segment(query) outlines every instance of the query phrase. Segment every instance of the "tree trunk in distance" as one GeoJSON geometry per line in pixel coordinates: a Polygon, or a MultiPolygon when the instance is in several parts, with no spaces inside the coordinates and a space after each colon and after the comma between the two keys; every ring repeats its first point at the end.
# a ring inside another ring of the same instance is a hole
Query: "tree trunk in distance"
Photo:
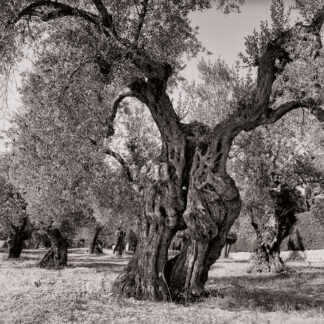
{"type": "Polygon", "coordinates": [[[283,261],[280,257],[280,247],[282,242],[292,231],[297,220],[295,214],[296,212],[303,211],[304,206],[301,198],[297,191],[284,184],[280,184],[277,188],[270,191],[270,193],[273,204],[268,220],[264,223],[263,218],[251,213],[251,223],[256,233],[258,246],[255,257],[251,259],[251,265],[248,271],[249,273],[258,272],[269,272],[278,273],[287,272],[287,269],[283,261]]]}
{"type": "Polygon", "coordinates": [[[228,175],[223,167],[210,167],[212,158],[216,156],[216,161],[221,159],[227,152],[222,152],[221,145],[217,145],[219,156],[215,154],[208,155],[211,148],[197,148],[194,158],[191,170],[190,182],[187,205],[184,214],[184,220],[188,227],[187,232],[189,237],[179,255],[169,261],[167,266],[165,275],[169,284],[173,299],[182,300],[182,299],[189,300],[199,298],[204,292],[204,286],[208,278],[208,272],[213,263],[220,257],[223,248],[226,242],[227,235],[232,225],[239,215],[241,208],[241,202],[238,190],[232,178],[228,175]]]}
{"type": "Polygon", "coordinates": [[[37,239],[35,245],[34,249],[39,249],[40,243],[41,243],[41,239],[37,239]]]}
{"type": "Polygon", "coordinates": [[[21,254],[23,248],[23,244],[24,240],[21,234],[18,230],[17,232],[11,234],[8,243],[8,258],[19,258],[21,254]]]}
{"type": "Polygon", "coordinates": [[[38,266],[42,268],[53,269],[61,269],[67,265],[67,251],[68,245],[66,240],[63,236],[61,232],[58,228],[50,228],[46,231],[48,235],[51,242],[51,247],[40,262],[38,266]]]}
{"type": "Polygon", "coordinates": [[[98,249],[96,252],[97,244],[97,240],[101,231],[102,227],[101,226],[97,226],[95,229],[95,231],[90,247],[90,254],[99,253],[103,253],[101,249],[98,249]]]}
{"type": "Polygon", "coordinates": [[[229,258],[229,253],[231,248],[231,244],[230,243],[226,243],[225,246],[225,257],[226,259],[229,258]]]}
{"type": "Polygon", "coordinates": [[[28,231],[27,225],[28,221],[28,217],[24,217],[21,222],[18,226],[12,226],[13,230],[8,241],[8,258],[19,258],[21,254],[23,247],[24,241],[28,239],[31,235],[33,230],[33,227],[32,229],[28,231]]]}
{"type": "Polygon", "coordinates": [[[285,267],[284,263],[280,257],[280,250],[277,248],[266,249],[265,247],[258,247],[256,250],[254,255],[250,262],[252,262],[248,270],[248,273],[264,273],[268,272],[275,273],[283,273],[287,272],[287,268],[285,267]]]}

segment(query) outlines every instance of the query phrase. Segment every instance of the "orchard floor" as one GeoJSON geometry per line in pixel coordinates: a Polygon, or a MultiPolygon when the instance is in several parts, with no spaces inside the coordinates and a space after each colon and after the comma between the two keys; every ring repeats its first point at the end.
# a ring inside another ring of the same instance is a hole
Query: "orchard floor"
{"type": "Polygon", "coordinates": [[[273,324],[282,323],[324,323],[324,263],[289,263],[290,267],[296,271],[285,276],[263,275],[250,275],[246,273],[248,262],[220,260],[213,266],[207,288],[211,293],[210,297],[193,304],[183,305],[172,303],[157,303],[118,298],[110,293],[112,282],[122,271],[130,256],[116,257],[108,249],[102,256],[91,256],[86,253],[86,249],[72,249],[69,254],[69,267],[63,270],[51,270],[39,269],[35,265],[45,252],[44,250],[26,250],[19,261],[7,261],[4,253],[0,254],[0,323],[128,323],[151,323],[156,324],[187,323],[269,323],[273,324]]]}

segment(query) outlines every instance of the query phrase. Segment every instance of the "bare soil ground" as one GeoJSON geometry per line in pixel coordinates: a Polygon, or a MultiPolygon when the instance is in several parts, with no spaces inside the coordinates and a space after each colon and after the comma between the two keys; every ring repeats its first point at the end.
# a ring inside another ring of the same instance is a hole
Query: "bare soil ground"
{"type": "Polygon", "coordinates": [[[112,255],[111,250],[105,250],[105,255],[95,256],[88,255],[85,249],[72,249],[69,254],[69,267],[63,270],[50,270],[40,269],[35,266],[45,252],[44,250],[26,250],[19,261],[7,261],[4,253],[0,254],[0,323],[150,323],[159,324],[180,323],[274,323],[324,323],[324,263],[290,263],[289,265],[294,271],[288,275],[251,275],[246,273],[249,263],[226,260],[219,260],[212,268],[207,287],[212,295],[198,303],[183,305],[172,303],[157,303],[118,298],[110,293],[110,289],[113,281],[122,271],[130,256],[117,257],[112,255]]]}

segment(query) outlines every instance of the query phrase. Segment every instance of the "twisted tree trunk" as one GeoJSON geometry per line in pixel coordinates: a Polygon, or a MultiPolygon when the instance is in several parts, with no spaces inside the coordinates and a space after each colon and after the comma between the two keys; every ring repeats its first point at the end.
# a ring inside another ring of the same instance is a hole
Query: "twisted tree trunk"
{"type": "Polygon", "coordinates": [[[187,208],[184,214],[184,219],[188,227],[187,231],[188,237],[180,254],[169,261],[166,270],[166,277],[169,284],[174,299],[183,298],[189,299],[201,296],[204,292],[204,286],[208,278],[208,272],[213,263],[220,257],[222,249],[225,244],[227,235],[233,223],[240,213],[241,205],[238,191],[232,179],[225,173],[212,172],[206,168],[201,158],[194,160],[200,165],[193,166],[194,173],[191,178],[191,183],[189,191],[187,208]]]}
{"type": "Polygon", "coordinates": [[[178,229],[184,228],[182,216],[184,207],[182,190],[178,182],[179,180],[175,168],[171,164],[164,162],[149,162],[146,167],[142,172],[144,177],[143,190],[143,207],[141,223],[141,230],[138,243],[135,254],[126,269],[126,273],[119,277],[114,284],[113,291],[127,297],[131,296],[138,299],[161,300],[170,300],[170,292],[164,276],[164,268],[168,258],[168,248],[173,237],[178,229]]]}
{"type": "Polygon", "coordinates": [[[51,242],[51,247],[40,262],[38,266],[42,268],[53,269],[58,269],[62,268],[67,265],[67,251],[68,245],[66,240],[58,228],[50,228],[46,230],[46,231],[51,242]]]}
{"type": "Polygon", "coordinates": [[[228,134],[229,126],[225,123],[207,138],[205,143],[196,148],[191,169],[189,190],[187,200],[187,205],[184,214],[184,219],[187,226],[187,231],[189,238],[186,242],[183,249],[179,255],[169,261],[166,271],[166,276],[174,298],[194,298],[203,294],[204,290],[204,286],[208,278],[208,272],[211,266],[220,256],[226,241],[227,235],[232,225],[239,215],[241,208],[241,202],[238,191],[233,180],[226,172],[226,163],[231,144],[231,138],[228,134]]]}
{"type": "Polygon", "coordinates": [[[255,253],[255,257],[251,261],[251,265],[248,272],[272,272],[277,273],[286,272],[287,270],[280,256],[280,247],[282,242],[292,231],[297,220],[295,214],[302,211],[304,207],[303,200],[295,189],[290,188],[284,184],[280,184],[277,189],[269,191],[273,205],[271,206],[270,215],[265,219],[259,215],[254,215],[253,211],[251,214],[252,220],[252,225],[256,233],[258,246],[255,253]]]}

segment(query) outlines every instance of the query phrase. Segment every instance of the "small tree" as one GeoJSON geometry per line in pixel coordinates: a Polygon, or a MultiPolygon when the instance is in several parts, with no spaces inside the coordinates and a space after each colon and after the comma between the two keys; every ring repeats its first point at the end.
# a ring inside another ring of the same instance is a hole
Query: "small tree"
{"type": "Polygon", "coordinates": [[[233,232],[229,232],[227,236],[224,249],[225,249],[224,257],[227,258],[229,257],[229,254],[231,246],[236,243],[237,239],[237,234],[233,232]]]}

